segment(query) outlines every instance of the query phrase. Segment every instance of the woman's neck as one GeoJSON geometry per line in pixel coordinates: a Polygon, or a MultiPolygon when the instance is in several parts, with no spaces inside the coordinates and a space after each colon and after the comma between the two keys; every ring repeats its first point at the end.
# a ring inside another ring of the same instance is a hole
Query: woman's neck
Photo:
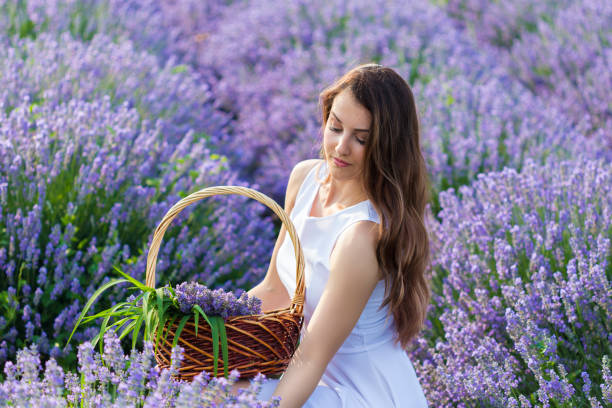
{"type": "Polygon", "coordinates": [[[338,181],[329,176],[324,180],[322,182],[319,191],[318,198],[320,203],[323,208],[337,207],[340,210],[366,200],[367,196],[363,187],[358,181],[338,181]]]}

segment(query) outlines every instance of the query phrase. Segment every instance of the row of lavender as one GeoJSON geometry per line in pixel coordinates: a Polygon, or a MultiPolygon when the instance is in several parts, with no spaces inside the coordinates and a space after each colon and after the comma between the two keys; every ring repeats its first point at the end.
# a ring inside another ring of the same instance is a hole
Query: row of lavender
{"type": "Polygon", "coordinates": [[[412,353],[416,368],[427,388],[427,396],[441,405],[456,405],[469,400],[483,405],[520,407],[541,406],[600,406],[612,403],[612,377],[609,360],[612,355],[612,287],[610,283],[612,220],[612,167],[609,162],[579,159],[540,166],[530,162],[520,173],[513,169],[479,175],[473,185],[441,193],[441,222],[432,223],[434,252],[432,274],[434,293],[426,329],[412,353]]]}
{"type": "Polygon", "coordinates": [[[485,0],[449,0],[446,5],[448,12],[462,26],[471,31],[478,43],[492,45],[491,50],[510,75],[540,97],[552,100],[554,104],[564,111],[582,133],[604,135],[608,149],[612,144],[612,111],[609,100],[609,92],[612,87],[612,3],[605,1],[594,0],[572,1],[548,1],[534,2],[523,0],[511,2],[493,2],[485,0]]]}
{"type": "Polygon", "coordinates": [[[210,378],[204,373],[197,376],[189,383],[176,381],[173,377],[178,374],[178,368],[182,360],[182,350],[180,346],[173,350],[170,369],[161,371],[157,368],[153,355],[153,344],[146,342],[142,353],[134,349],[129,356],[124,354],[119,340],[114,332],[106,332],[103,354],[98,354],[89,342],[84,342],[78,347],[79,373],[81,378],[73,372],[63,370],[52,358],[44,364],[44,373],[41,377],[42,366],[39,352],[34,346],[19,351],[15,363],[8,362],[5,367],[6,379],[0,386],[0,406],[35,407],[105,407],[112,408],[139,407],[147,408],[168,407],[196,407],[269,408],[278,406],[278,398],[266,402],[256,399],[264,376],[258,375],[247,388],[241,389],[234,395],[231,390],[238,378],[238,371],[231,372],[228,378],[210,378]]]}
{"type": "MultiPolygon", "coordinates": [[[[221,0],[205,3],[193,1],[161,2],[146,0],[93,0],[73,2],[59,0],[55,2],[28,2],[32,25],[75,30],[75,34],[89,38],[96,29],[106,31],[116,39],[127,34],[137,48],[154,53],[163,63],[173,58],[193,68],[209,86],[215,106],[233,119],[226,132],[212,141],[215,149],[229,158],[233,166],[244,179],[257,182],[264,191],[280,199],[291,167],[298,161],[316,155],[320,126],[317,108],[317,96],[324,86],[359,62],[374,61],[394,67],[410,82],[417,97],[422,116],[424,147],[436,191],[471,182],[476,174],[509,166],[520,169],[528,156],[543,163],[549,156],[568,158],[586,150],[589,157],[611,157],[608,141],[602,130],[591,136],[584,122],[578,125],[566,106],[548,97],[538,97],[503,64],[495,48],[483,46],[455,26],[444,10],[424,2],[408,7],[401,1],[386,1],[383,8],[375,2],[360,0],[338,3],[319,0],[312,2],[289,1],[279,5],[271,0],[255,2],[221,0]],[[82,9],[93,10],[87,21],[82,14],[82,9]],[[585,134],[589,134],[592,143],[581,143],[585,134]]],[[[593,83],[587,93],[599,95],[603,87],[593,83]]],[[[594,99],[588,103],[600,106],[603,99],[594,99]]],[[[23,27],[23,19],[8,26],[23,27]]]]}
{"type": "MultiPolygon", "coordinates": [[[[436,245],[432,272],[436,293],[434,310],[423,338],[417,342],[418,370],[432,386],[428,393],[434,400],[450,405],[469,400],[520,407],[541,406],[606,406],[612,403],[612,375],[610,370],[612,311],[612,261],[610,213],[612,201],[610,159],[606,152],[601,162],[588,161],[583,157],[558,164],[549,159],[546,166],[531,166],[520,174],[512,170],[479,176],[470,188],[459,189],[459,194],[441,193],[440,223],[433,224],[436,245]]],[[[612,87],[612,4],[603,1],[557,2],[495,2],[475,0],[450,0],[445,7],[450,16],[496,58],[500,67],[516,82],[523,84],[540,100],[546,100],[565,114],[574,130],[589,137],[588,142],[609,153],[612,143],[612,112],[608,94],[612,87]]]]}
{"type": "MultiPolygon", "coordinates": [[[[167,201],[142,208],[144,199],[135,196],[128,204],[135,212],[124,216],[125,221],[140,213],[135,225],[155,223],[174,196],[211,180],[210,168],[219,168],[218,156],[193,150],[193,145],[225,155],[241,177],[260,183],[264,191],[280,197],[289,169],[297,160],[314,155],[318,136],[316,98],[321,87],[358,62],[374,60],[398,69],[413,86],[421,110],[424,144],[435,192],[433,287],[435,295],[426,330],[410,352],[432,406],[480,405],[489,406],[594,406],[612,401],[612,380],[605,355],[612,355],[610,347],[610,208],[610,129],[602,86],[592,79],[609,80],[610,34],[603,23],[612,16],[602,0],[590,2],[591,7],[517,3],[516,8],[475,0],[469,6],[515,15],[516,33],[532,43],[532,25],[523,22],[532,5],[549,29],[538,43],[549,56],[574,44],[547,50],[545,46],[569,29],[565,26],[568,16],[588,24],[574,41],[591,51],[575,56],[576,61],[591,61],[594,68],[580,67],[564,82],[561,73],[547,76],[546,88],[517,74],[516,64],[527,64],[534,59],[504,57],[503,47],[470,37],[469,29],[454,26],[469,2],[448,2],[446,10],[425,3],[407,7],[401,2],[387,2],[384,8],[367,1],[336,2],[210,2],[96,1],[75,2],[31,2],[9,21],[13,31],[39,37],[21,44],[36,49],[68,47],[54,59],[27,51],[20,56],[35,86],[48,81],[58,103],[105,101],[113,112],[136,110],[138,129],[164,128],[152,139],[184,151],[158,156],[157,177],[144,176],[131,184],[138,190],[156,187],[146,201],[167,201]],[[71,76],[63,73],[47,76],[40,70],[68,60],[75,66],[71,76]],[[99,56],[89,70],[82,68],[83,54],[72,57],[74,47],[99,56]],[[96,51],[103,47],[125,50],[125,59],[96,51]],[[86,42],[56,36],[65,29],[86,42]],[[576,105],[571,83],[585,102],[576,105]],[[477,176],[509,166],[515,170],[477,176]],[[203,157],[215,164],[199,169],[203,157]],[[37,34],[43,27],[56,37],[37,34]],[[178,142],[186,133],[195,141],[178,142]],[[597,35],[587,35],[589,26],[597,29],[597,35]],[[92,36],[101,30],[111,37],[92,36]]],[[[202,259],[193,256],[199,242],[183,229],[167,255],[166,270],[182,268],[171,280],[193,272],[202,259]],[[189,243],[187,252],[180,251],[180,238],[189,243]]],[[[244,246],[223,231],[239,228],[232,218],[208,228],[216,242],[231,243],[238,254],[244,246]]],[[[36,295],[25,296],[13,286],[13,299],[24,299],[16,309],[29,319],[36,295]]],[[[146,232],[109,226],[119,241],[130,235],[141,237],[128,251],[146,242],[146,232]]],[[[133,267],[133,274],[142,273],[142,254],[113,258],[133,267]]],[[[227,261],[223,258],[198,276],[204,282],[227,261]]],[[[43,104],[31,98],[22,114],[36,115],[43,104]]],[[[53,320],[68,325],[78,305],[53,320]]],[[[263,231],[262,245],[272,241],[264,225],[252,227],[263,231]]],[[[117,243],[109,240],[97,243],[101,253],[117,243]]],[[[534,62],[531,73],[555,71],[534,62]]],[[[106,132],[112,143],[104,146],[120,149],[119,139],[106,132]]],[[[139,178],[145,158],[129,174],[139,178]]],[[[254,265],[256,257],[245,257],[239,266],[254,265]]],[[[228,170],[219,170],[212,180],[227,176],[228,170]]],[[[6,94],[14,99],[23,85],[6,94]]],[[[56,279],[72,273],[65,266],[56,279]]],[[[112,205],[126,205],[122,195],[112,205]]],[[[59,224],[60,236],[71,229],[59,224]]],[[[91,292],[103,277],[85,288],[91,292]]],[[[24,328],[14,327],[14,338],[24,328]]],[[[59,298],[55,305],[71,304],[59,298]]],[[[108,263],[97,268],[103,275],[108,263]]],[[[87,188],[78,180],[74,188],[87,188]]],[[[46,236],[55,237],[47,225],[46,236]]],[[[107,188],[103,178],[98,187],[107,188]]]]}

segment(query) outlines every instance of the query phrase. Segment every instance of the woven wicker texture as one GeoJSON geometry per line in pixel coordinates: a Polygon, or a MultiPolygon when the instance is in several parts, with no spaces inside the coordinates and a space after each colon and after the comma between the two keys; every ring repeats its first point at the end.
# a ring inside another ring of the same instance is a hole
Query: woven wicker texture
{"type": "MultiPolygon", "coordinates": [[[[239,369],[242,379],[252,378],[259,372],[268,376],[280,375],[286,368],[296,349],[303,320],[304,290],[304,257],[296,230],[285,211],[274,200],[259,192],[250,188],[235,186],[217,186],[199,190],[176,203],[166,214],[156,229],[148,254],[146,272],[146,286],[155,288],[156,277],[155,272],[157,256],[166,230],[176,216],[186,207],[198,201],[211,196],[236,194],[254,199],[270,208],[281,220],[294,246],[296,259],[296,289],[289,308],[265,312],[259,315],[230,317],[225,323],[229,350],[228,371],[239,369]]],[[[179,337],[178,342],[184,349],[184,359],[179,371],[179,378],[186,380],[190,380],[202,371],[206,371],[213,377],[213,348],[211,330],[204,319],[199,319],[197,338],[195,334],[195,323],[193,318],[188,321],[179,337]]],[[[177,323],[163,329],[168,331],[167,338],[156,345],[156,359],[160,368],[170,367],[170,352],[177,323]]],[[[222,377],[224,370],[223,359],[219,358],[217,375],[222,377]]]]}

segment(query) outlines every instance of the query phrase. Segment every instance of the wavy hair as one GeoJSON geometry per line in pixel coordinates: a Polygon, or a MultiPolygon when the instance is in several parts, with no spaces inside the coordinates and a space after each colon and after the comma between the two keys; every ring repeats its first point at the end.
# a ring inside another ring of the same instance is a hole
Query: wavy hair
{"type": "Polygon", "coordinates": [[[372,119],[369,136],[366,140],[364,166],[362,180],[366,194],[379,214],[381,220],[376,251],[377,260],[385,281],[385,298],[381,307],[389,305],[389,312],[393,315],[397,332],[397,340],[405,349],[411,339],[417,335],[423,325],[430,296],[429,286],[425,274],[429,259],[429,238],[424,219],[426,205],[429,199],[429,184],[426,166],[420,147],[419,125],[416,107],[412,91],[404,79],[392,69],[374,64],[363,64],[351,70],[322,92],[319,99],[322,110],[322,128],[326,125],[335,96],[349,87],[358,102],[370,112],[372,119]]]}

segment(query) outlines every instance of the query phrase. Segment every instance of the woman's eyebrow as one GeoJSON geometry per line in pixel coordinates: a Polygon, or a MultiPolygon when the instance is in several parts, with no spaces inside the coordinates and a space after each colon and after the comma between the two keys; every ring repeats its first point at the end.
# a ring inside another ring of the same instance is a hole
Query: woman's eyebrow
{"type": "MultiPolygon", "coordinates": [[[[369,132],[369,129],[354,129],[355,132],[369,132]]],[[[336,120],[342,124],[342,122],[337,115],[333,112],[330,113],[335,117],[336,120]]]]}

